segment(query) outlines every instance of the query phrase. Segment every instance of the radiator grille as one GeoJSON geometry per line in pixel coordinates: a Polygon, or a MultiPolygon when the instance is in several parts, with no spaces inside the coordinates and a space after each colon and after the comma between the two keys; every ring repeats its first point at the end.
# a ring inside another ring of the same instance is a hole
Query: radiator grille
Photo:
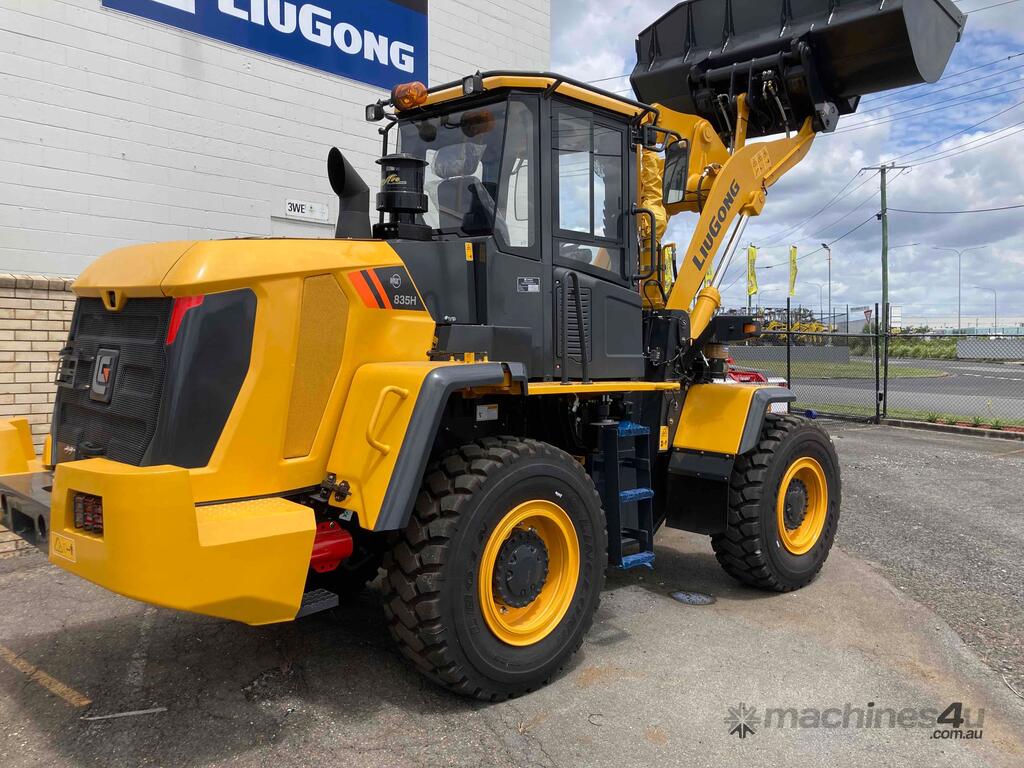
{"type": "Polygon", "coordinates": [[[80,372],[73,378],[78,386],[58,388],[54,418],[55,442],[78,448],[81,456],[101,455],[113,460],[140,466],[156,429],[166,369],[165,340],[173,299],[130,299],[120,312],[108,312],[98,298],[80,298],[76,305],[68,346],[62,354],[77,357],[83,361],[80,372]],[[110,404],[92,400],[87,385],[92,372],[90,361],[100,349],[118,350],[120,354],[110,404]]]}

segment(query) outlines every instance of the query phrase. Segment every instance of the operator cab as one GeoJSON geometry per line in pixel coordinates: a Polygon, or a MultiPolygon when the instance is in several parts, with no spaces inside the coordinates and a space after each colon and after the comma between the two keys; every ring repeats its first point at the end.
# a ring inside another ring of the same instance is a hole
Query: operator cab
{"type": "Polygon", "coordinates": [[[525,362],[531,379],[634,379],[644,376],[642,303],[636,281],[639,247],[633,205],[637,198],[636,126],[651,108],[585,87],[559,87],[567,81],[547,75],[474,78],[469,93],[462,83],[422,92],[417,104],[385,116],[382,105],[368,107],[368,115],[385,117],[382,186],[374,235],[388,240],[406,265],[439,327],[436,356],[485,355],[492,359],[525,362]],[[388,200],[391,191],[421,194],[421,210],[388,200]],[[409,172],[398,179],[395,163],[405,164],[409,172]]]}

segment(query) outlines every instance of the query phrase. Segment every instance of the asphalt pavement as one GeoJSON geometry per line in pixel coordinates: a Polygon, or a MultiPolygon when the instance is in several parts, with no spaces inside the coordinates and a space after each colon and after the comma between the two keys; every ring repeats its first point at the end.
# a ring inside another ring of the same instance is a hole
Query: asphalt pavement
{"type": "Polygon", "coordinates": [[[973,437],[891,427],[859,426],[828,423],[841,457],[844,476],[844,517],[836,541],[845,551],[864,560],[906,594],[937,612],[965,641],[969,647],[1019,691],[1024,692],[1024,503],[1024,442],[973,437]]]}
{"type": "Polygon", "coordinates": [[[1024,456],[1020,443],[837,425],[833,429],[844,469],[845,495],[839,542],[817,582],[794,594],[765,595],[734,584],[718,567],[704,538],[667,530],[660,538],[655,571],[612,572],[593,630],[569,669],[548,688],[511,702],[489,705],[459,699],[433,688],[404,664],[387,639],[375,590],[351,604],[297,623],[256,628],[152,608],[112,595],[48,565],[37,553],[0,560],[0,764],[7,766],[310,766],[726,766],[1019,766],[1024,764],[1024,704],[1002,679],[1021,681],[1021,498],[1024,456]],[[980,732],[981,739],[935,739],[937,713],[961,702],[962,732],[980,732]],[[699,591],[717,599],[709,606],[684,605],[668,596],[675,590],[699,591]]]}
{"type": "MultiPolygon", "coordinates": [[[[906,359],[892,359],[890,363],[891,376],[888,383],[889,412],[897,415],[899,411],[910,411],[921,414],[953,415],[970,418],[976,416],[983,419],[1024,420],[1024,366],[1008,364],[906,359]],[[934,369],[941,374],[931,377],[898,377],[897,372],[902,367],[934,369]]],[[[811,379],[794,377],[793,386],[801,404],[852,406],[856,408],[874,408],[875,379],[811,379]]]]}

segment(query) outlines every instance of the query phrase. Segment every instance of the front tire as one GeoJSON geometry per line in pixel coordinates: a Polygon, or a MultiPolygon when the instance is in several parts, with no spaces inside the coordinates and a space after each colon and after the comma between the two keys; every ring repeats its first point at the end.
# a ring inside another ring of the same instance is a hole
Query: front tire
{"type": "Polygon", "coordinates": [[[838,459],[829,436],[813,422],[796,416],[767,414],[758,444],[754,450],[737,458],[730,482],[726,531],[712,537],[712,545],[718,561],[725,571],[742,583],[769,591],[786,592],[801,588],[813,580],[826,561],[837,531],[841,500],[841,483],[838,459]]]}
{"type": "Polygon", "coordinates": [[[385,612],[390,631],[403,653],[425,676],[457,693],[497,701],[529,692],[549,682],[576,652],[591,624],[603,588],[606,559],[606,530],[600,499],[589,476],[571,456],[550,445],[533,440],[490,437],[445,454],[428,470],[409,525],[385,559],[385,612]]]}

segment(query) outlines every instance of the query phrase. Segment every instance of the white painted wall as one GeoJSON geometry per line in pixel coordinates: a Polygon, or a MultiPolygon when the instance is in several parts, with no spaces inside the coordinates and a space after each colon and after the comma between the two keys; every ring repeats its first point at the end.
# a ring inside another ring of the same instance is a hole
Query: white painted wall
{"type": "MultiPolygon", "coordinates": [[[[284,219],[285,200],[296,199],[329,204],[333,221],[337,203],[325,177],[328,148],[339,145],[371,186],[377,182],[379,146],[376,127],[363,121],[364,106],[380,97],[381,90],[102,8],[99,0],[0,0],[0,271],[75,274],[96,257],[114,248],[141,242],[265,235],[331,237],[334,227],[284,219]]],[[[430,68],[432,85],[452,80],[480,69],[548,69],[550,56],[550,0],[430,0],[430,68]]]]}

